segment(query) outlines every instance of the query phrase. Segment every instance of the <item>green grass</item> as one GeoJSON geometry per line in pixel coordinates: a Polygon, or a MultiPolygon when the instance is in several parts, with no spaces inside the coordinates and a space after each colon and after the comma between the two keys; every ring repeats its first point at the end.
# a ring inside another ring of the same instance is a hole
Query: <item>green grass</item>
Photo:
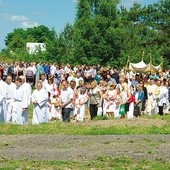
{"type": "Polygon", "coordinates": [[[82,169],[80,170],[92,169],[99,170],[97,169],[106,170],[122,170],[126,169],[135,170],[148,170],[152,169],[157,170],[169,170],[170,168],[170,163],[161,161],[153,162],[145,160],[136,161],[128,157],[117,157],[113,159],[108,157],[102,156],[101,156],[91,161],[75,161],[77,162],[71,161],[43,161],[23,160],[15,160],[15,161],[2,158],[0,160],[0,169],[7,170],[23,169],[25,170],[34,169],[38,170],[39,169],[55,169],[59,170],[68,169],[72,169],[76,170],[82,169]]]}
{"type": "Polygon", "coordinates": [[[155,114],[148,116],[149,115],[144,115],[143,118],[152,119],[157,119],[157,118],[162,120],[166,120],[169,121],[170,124],[170,114],[161,116],[157,114],[155,114]]]}
{"type": "MultiPolygon", "coordinates": [[[[84,126],[82,122],[81,124],[71,123],[55,122],[37,125],[30,125],[32,124],[21,126],[22,125],[4,124],[0,123],[0,135],[13,134],[60,134],[75,135],[73,134],[80,135],[98,135],[117,134],[170,134],[170,124],[169,120],[164,126],[159,127],[155,125],[149,126],[129,126],[120,126],[118,125],[114,126],[114,119],[113,121],[113,125],[108,127],[96,126],[90,126],[87,124],[85,125],[84,126]]],[[[170,118],[169,114],[167,117],[169,117],[170,118]]],[[[94,120],[97,121],[99,120],[94,120]]],[[[106,120],[101,120],[104,121],[106,120]]]]}
{"type": "MultiPolygon", "coordinates": [[[[133,126],[135,125],[129,126],[131,125],[127,126],[118,125],[114,126],[114,118],[112,118],[105,116],[98,116],[93,120],[91,120],[95,122],[98,121],[105,121],[109,119],[109,120],[113,121],[113,125],[109,126],[110,127],[94,126],[88,126],[88,124],[84,125],[82,122],[81,124],[71,123],[55,122],[37,125],[33,125],[31,124],[22,126],[20,125],[6,124],[0,123],[0,135],[13,134],[66,134],[71,135],[75,134],[80,135],[97,135],[118,134],[170,134],[170,113],[169,115],[159,116],[161,115],[143,116],[142,117],[142,118],[146,118],[146,121],[152,119],[157,119],[164,120],[167,122],[164,126],[160,127],[156,125],[148,126],[133,126]]],[[[29,122],[31,122],[32,118],[32,112],[33,108],[32,103],[29,108],[29,122]]]]}
{"type": "Polygon", "coordinates": [[[97,116],[92,120],[106,120],[113,119],[115,118],[111,118],[107,116],[97,116]]]}

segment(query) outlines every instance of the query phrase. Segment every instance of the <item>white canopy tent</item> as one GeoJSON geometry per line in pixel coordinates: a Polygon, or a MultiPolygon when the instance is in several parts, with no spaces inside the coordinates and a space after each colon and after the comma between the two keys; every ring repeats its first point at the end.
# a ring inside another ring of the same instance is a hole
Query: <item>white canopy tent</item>
{"type": "Polygon", "coordinates": [[[140,72],[138,73],[145,72],[160,72],[162,70],[161,65],[162,67],[162,62],[160,65],[156,66],[152,65],[151,59],[150,62],[151,63],[147,64],[143,61],[143,58],[140,62],[136,63],[132,63],[128,60],[130,59],[128,59],[126,67],[128,70],[135,72],[140,72]]]}
{"type": "Polygon", "coordinates": [[[141,62],[137,63],[129,63],[129,70],[136,72],[146,72],[144,71],[148,68],[149,64],[147,66],[143,61],[143,59],[141,62]]]}

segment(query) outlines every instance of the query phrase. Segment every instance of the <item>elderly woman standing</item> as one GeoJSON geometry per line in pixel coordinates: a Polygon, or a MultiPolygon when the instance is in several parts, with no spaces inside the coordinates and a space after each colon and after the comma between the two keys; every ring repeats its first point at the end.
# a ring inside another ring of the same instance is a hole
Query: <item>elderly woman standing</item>
{"type": "Polygon", "coordinates": [[[100,105],[101,107],[102,99],[102,93],[101,89],[97,86],[97,82],[95,81],[94,80],[91,84],[90,95],[90,114],[91,120],[97,116],[98,108],[100,105]]]}

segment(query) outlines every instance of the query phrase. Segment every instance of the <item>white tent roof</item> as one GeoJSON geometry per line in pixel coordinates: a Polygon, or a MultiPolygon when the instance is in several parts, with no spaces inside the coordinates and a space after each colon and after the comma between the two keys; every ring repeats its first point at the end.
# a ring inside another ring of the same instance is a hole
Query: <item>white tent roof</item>
{"type": "Polygon", "coordinates": [[[141,62],[137,63],[131,63],[129,64],[129,68],[130,70],[138,72],[142,72],[146,70],[149,64],[147,66],[143,61],[143,59],[141,62]]]}
{"type": "Polygon", "coordinates": [[[148,64],[147,64],[142,60],[141,62],[137,63],[129,63],[129,70],[136,72],[142,72],[151,71],[151,70],[155,72],[158,72],[160,70],[161,66],[162,65],[155,66],[148,64]]]}

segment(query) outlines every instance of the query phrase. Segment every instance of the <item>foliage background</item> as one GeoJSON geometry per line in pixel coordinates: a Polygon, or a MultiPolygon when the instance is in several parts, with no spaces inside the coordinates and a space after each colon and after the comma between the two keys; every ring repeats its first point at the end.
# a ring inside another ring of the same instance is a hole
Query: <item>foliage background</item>
{"type": "Polygon", "coordinates": [[[99,63],[103,65],[111,65],[119,68],[125,65],[129,55],[131,62],[138,62],[141,60],[143,51],[145,52],[144,61],[148,64],[150,57],[150,53],[152,56],[153,65],[159,65],[163,57],[164,64],[164,68],[170,68],[170,0],[161,0],[154,4],[142,7],[139,3],[134,3],[133,7],[128,10],[122,6],[118,7],[119,3],[119,0],[78,0],[75,21],[71,26],[68,22],[60,34],[56,33],[54,28],[49,28],[45,25],[41,25],[37,27],[29,28],[25,30],[21,28],[14,29],[13,32],[8,33],[5,39],[6,48],[1,51],[1,57],[7,61],[14,61],[18,60],[23,61],[32,61],[41,62],[70,63],[71,65],[82,64],[86,64],[91,65],[99,63]],[[39,51],[36,55],[29,55],[26,49],[26,42],[34,42],[45,43],[47,50],[44,52],[39,51]]]}

